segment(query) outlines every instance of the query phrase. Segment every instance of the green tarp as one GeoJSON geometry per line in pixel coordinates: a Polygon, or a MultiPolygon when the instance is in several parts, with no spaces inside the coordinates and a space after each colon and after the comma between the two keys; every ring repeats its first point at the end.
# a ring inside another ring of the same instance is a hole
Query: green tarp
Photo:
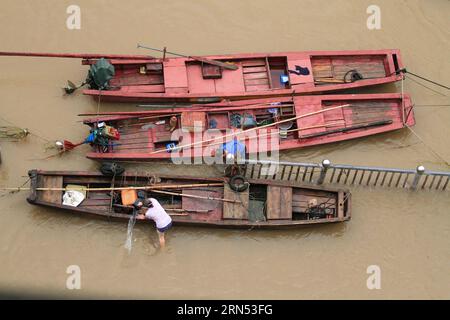
{"type": "Polygon", "coordinates": [[[109,85],[109,81],[112,79],[115,74],[115,70],[113,65],[109,63],[109,61],[101,57],[94,65],[91,65],[86,82],[88,83],[91,89],[95,89],[102,90],[108,89],[109,85]]]}

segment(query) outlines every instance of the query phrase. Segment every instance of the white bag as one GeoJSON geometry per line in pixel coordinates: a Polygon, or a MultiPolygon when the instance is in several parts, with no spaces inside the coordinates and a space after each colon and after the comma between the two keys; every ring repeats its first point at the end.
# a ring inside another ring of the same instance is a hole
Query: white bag
{"type": "Polygon", "coordinates": [[[63,196],[63,203],[61,204],[69,206],[76,207],[85,199],[85,196],[83,192],[73,190],[69,190],[65,192],[63,196]]]}

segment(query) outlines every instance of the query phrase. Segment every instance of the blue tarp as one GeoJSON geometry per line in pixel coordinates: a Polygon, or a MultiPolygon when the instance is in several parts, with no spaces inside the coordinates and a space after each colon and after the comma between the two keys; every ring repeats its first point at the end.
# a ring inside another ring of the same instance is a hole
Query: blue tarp
{"type": "Polygon", "coordinates": [[[242,143],[237,140],[237,138],[234,138],[234,139],[228,142],[224,143],[219,147],[219,151],[223,152],[227,151],[228,154],[233,154],[236,158],[239,154],[240,157],[245,158],[245,144],[242,143]]]}

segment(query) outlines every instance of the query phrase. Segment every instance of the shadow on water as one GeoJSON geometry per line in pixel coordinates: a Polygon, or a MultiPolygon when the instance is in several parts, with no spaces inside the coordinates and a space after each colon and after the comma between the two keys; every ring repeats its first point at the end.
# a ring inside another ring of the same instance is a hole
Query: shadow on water
{"type": "Polygon", "coordinates": [[[318,158],[323,159],[328,158],[333,160],[332,154],[337,152],[350,153],[356,150],[360,152],[370,152],[374,150],[374,148],[383,148],[383,150],[391,150],[407,148],[420,144],[420,141],[415,141],[411,133],[406,129],[400,129],[395,131],[379,133],[379,134],[367,137],[361,137],[345,141],[337,142],[331,144],[307,147],[299,150],[293,150],[280,152],[280,158],[283,160],[289,160],[299,162],[318,158]]]}
{"type": "MultiPolygon", "coordinates": [[[[217,228],[186,226],[179,226],[175,225],[169,232],[170,235],[176,233],[177,237],[187,236],[191,238],[201,238],[211,236],[226,240],[235,238],[250,239],[258,241],[264,239],[301,239],[313,234],[329,237],[341,237],[346,231],[348,222],[341,223],[336,223],[309,225],[294,227],[265,230],[256,227],[245,229],[217,228]]],[[[32,207],[30,211],[31,216],[35,221],[37,226],[47,227],[52,229],[61,227],[68,224],[80,228],[88,228],[100,231],[112,231],[126,234],[127,221],[113,220],[108,220],[108,218],[92,215],[85,215],[68,211],[52,208],[32,207]]],[[[141,234],[149,234],[149,228],[154,228],[153,223],[144,223],[138,220],[134,228],[134,232],[141,234]]],[[[152,232],[149,240],[156,243],[156,231],[154,237],[152,232]]]]}

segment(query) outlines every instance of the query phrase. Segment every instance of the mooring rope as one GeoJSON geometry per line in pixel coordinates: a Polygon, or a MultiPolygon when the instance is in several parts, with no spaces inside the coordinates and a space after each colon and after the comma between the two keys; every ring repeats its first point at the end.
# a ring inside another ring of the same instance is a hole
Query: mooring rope
{"type": "Polygon", "coordinates": [[[418,108],[423,107],[450,107],[450,104],[415,104],[414,107],[420,107],[418,108]]]}
{"type": "Polygon", "coordinates": [[[405,122],[405,126],[421,141],[424,146],[440,160],[446,164],[448,166],[450,166],[450,163],[442,156],[430,146],[425,142],[423,138],[408,125],[405,122]]]}
{"type": "Polygon", "coordinates": [[[102,91],[100,88],[99,93],[97,107],[97,115],[98,117],[100,112],[101,98],[102,91]]]}
{"type": "Polygon", "coordinates": [[[433,89],[427,86],[412,78],[408,76],[406,76],[408,79],[421,86],[433,92],[442,96],[447,96],[447,95],[443,93],[433,89]]]}
{"type": "Polygon", "coordinates": [[[23,187],[32,179],[30,178],[28,178],[23,184],[18,187],[17,186],[17,190],[13,190],[9,191],[2,195],[0,195],[0,198],[9,195],[20,192],[23,187]]]}
{"type": "MultiPolygon", "coordinates": [[[[428,78],[409,71],[405,68],[401,69],[399,69],[395,71],[388,75],[388,77],[392,76],[395,73],[400,73],[400,72],[406,75],[407,76],[406,74],[409,74],[413,76],[423,80],[430,83],[448,90],[450,90],[450,87],[436,81],[432,80],[428,78]]],[[[411,80],[433,91],[435,91],[434,90],[425,86],[419,82],[416,81],[410,77],[407,77],[411,80]]],[[[435,92],[439,93],[443,95],[445,95],[441,93],[436,91],[435,92]]]]}
{"type": "Polygon", "coordinates": [[[423,80],[433,84],[440,87],[444,88],[448,90],[450,90],[450,87],[437,82],[427,78],[414,73],[406,70],[405,68],[404,71],[404,72],[423,80]]]}

